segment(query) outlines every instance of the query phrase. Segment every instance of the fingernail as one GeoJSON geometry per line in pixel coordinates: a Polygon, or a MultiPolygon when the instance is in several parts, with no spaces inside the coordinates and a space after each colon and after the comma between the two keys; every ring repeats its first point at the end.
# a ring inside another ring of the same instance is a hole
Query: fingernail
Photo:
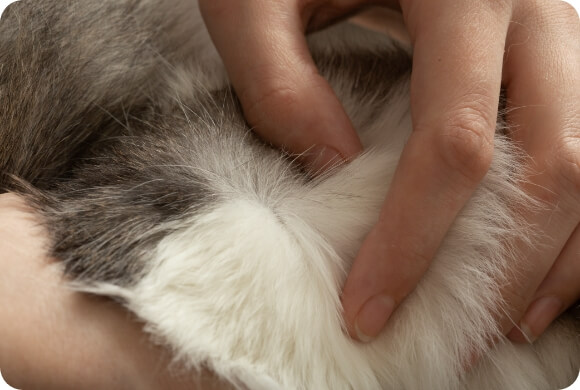
{"type": "Polygon", "coordinates": [[[531,304],[520,324],[520,329],[528,342],[533,343],[547,328],[560,313],[564,306],[561,300],[553,296],[551,297],[543,297],[538,299],[531,304]]]}
{"type": "Polygon", "coordinates": [[[325,171],[345,161],[341,154],[335,149],[329,146],[321,145],[317,145],[310,149],[302,156],[302,160],[311,168],[316,171],[325,171]]]}
{"type": "Polygon", "coordinates": [[[395,302],[393,298],[385,295],[380,294],[371,298],[363,305],[358,314],[355,321],[355,331],[358,339],[362,342],[366,343],[372,341],[382,330],[391,316],[395,308],[395,302]]]}
{"type": "Polygon", "coordinates": [[[520,327],[521,326],[514,326],[507,335],[507,338],[514,342],[519,343],[527,343],[528,339],[526,335],[524,335],[520,327]]]}

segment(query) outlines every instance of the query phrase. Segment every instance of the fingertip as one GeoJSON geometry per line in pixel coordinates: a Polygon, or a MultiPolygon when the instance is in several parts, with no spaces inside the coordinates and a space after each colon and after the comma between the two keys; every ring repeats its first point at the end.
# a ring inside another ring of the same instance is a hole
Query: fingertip
{"type": "Polygon", "coordinates": [[[347,160],[342,154],[332,147],[324,145],[317,145],[312,148],[301,155],[300,158],[306,165],[310,169],[313,174],[326,171],[331,168],[346,162],[347,160]]]}
{"type": "Polygon", "coordinates": [[[506,337],[514,343],[523,344],[533,343],[534,339],[530,337],[529,333],[529,329],[522,329],[521,326],[514,326],[508,333],[506,337]]]}
{"type": "Polygon", "coordinates": [[[267,7],[260,6],[261,2],[245,4],[214,0],[199,3],[208,29],[224,63],[242,105],[245,117],[256,133],[266,141],[293,154],[315,172],[321,172],[339,163],[349,161],[362,151],[362,146],[357,134],[340,101],[327,81],[320,74],[310,54],[304,33],[304,22],[298,6],[293,2],[278,2],[267,7]]]}
{"type": "Polygon", "coordinates": [[[396,303],[392,297],[384,294],[379,294],[370,298],[363,304],[354,321],[354,335],[360,342],[367,343],[375,339],[383,330],[395,309],[396,303]]]}
{"type": "Polygon", "coordinates": [[[354,262],[344,286],[342,296],[343,314],[349,335],[354,339],[366,343],[372,341],[382,332],[396,309],[398,302],[402,301],[408,289],[407,284],[412,281],[401,275],[397,266],[387,260],[390,256],[385,249],[389,246],[385,241],[381,231],[375,226],[367,236],[354,262]]]}
{"type": "Polygon", "coordinates": [[[255,86],[252,94],[242,94],[241,98],[245,115],[255,132],[266,141],[294,155],[314,172],[322,172],[339,164],[350,161],[362,152],[362,144],[347,114],[326,80],[319,76],[297,76],[287,75],[279,78],[258,81],[259,87],[255,86]]]}
{"type": "Polygon", "coordinates": [[[532,343],[545,332],[548,327],[557,317],[562,311],[564,307],[564,303],[557,297],[550,296],[540,298],[535,300],[528,309],[520,323],[519,326],[513,328],[508,334],[508,338],[514,342],[523,343],[532,343]]]}

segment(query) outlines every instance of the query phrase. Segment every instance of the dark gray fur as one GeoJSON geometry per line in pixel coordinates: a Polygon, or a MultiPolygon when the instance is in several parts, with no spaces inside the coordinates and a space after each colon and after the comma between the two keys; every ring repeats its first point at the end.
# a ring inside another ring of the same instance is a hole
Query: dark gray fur
{"type": "MultiPolygon", "coordinates": [[[[275,213],[281,186],[292,189],[317,185],[321,179],[313,179],[290,157],[259,140],[245,122],[235,95],[227,84],[204,83],[220,66],[207,61],[205,50],[194,35],[196,28],[179,7],[172,9],[170,5],[180,1],[128,0],[23,0],[8,7],[0,23],[0,192],[15,191],[23,195],[41,214],[51,238],[51,254],[61,260],[68,276],[89,286],[94,282],[107,282],[119,286],[132,285],[147,271],[148,261],[158,242],[199,211],[214,207],[231,196],[257,199],[275,213]],[[199,73],[199,83],[175,85],[182,71],[199,73]]],[[[336,29],[335,41],[329,46],[330,35],[319,41],[315,35],[310,41],[314,59],[340,96],[350,101],[348,112],[356,128],[361,129],[374,122],[393,94],[407,86],[411,67],[410,54],[401,48],[387,49],[376,35],[351,27],[346,30],[336,29]],[[377,50],[352,51],[363,33],[365,42],[377,40],[377,50]]],[[[579,329],[569,327],[572,339],[579,329]]]]}
{"type": "MultiPolygon", "coordinates": [[[[163,7],[155,8],[139,0],[91,1],[51,0],[23,0],[8,7],[0,24],[0,137],[3,146],[0,152],[0,190],[22,192],[42,214],[52,238],[52,254],[64,262],[67,274],[82,281],[109,281],[122,285],[136,280],[146,264],[148,255],[158,241],[174,227],[169,222],[178,220],[202,207],[209,207],[227,194],[217,192],[211,185],[212,174],[235,182],[236,172],[216,172],[210,161],[213,154],[232,159],[234,166],[245,166],[251,159],[280,172],[278,182],[270,183],[265,178],[249,176],[255,183],[231,184],[255,190],[256,197],[284,181],[307,184],[308,177],[291,159],[258,140],[245,123],[238,104],[229,87],[209,91],[192,84],[192,95],[176,97],[167,85],[167,75],[171,70],[195,61],[196,51],[192,37],[177,28],[181,16],[163,7]]],[[[387,92],[382,98],[387,99],[391,85],[410,72],[410,56],[403,50],[353,53],[342,57],[319,47],[314,56],[327,78],[348,81],[351,95],[365,98],[370,90],[387,92]]],[[[371,112],[353,120],[359,124],[373,119],[371,112]]],[[[377,111],[382,106],[374,96],[377,111]]]]}

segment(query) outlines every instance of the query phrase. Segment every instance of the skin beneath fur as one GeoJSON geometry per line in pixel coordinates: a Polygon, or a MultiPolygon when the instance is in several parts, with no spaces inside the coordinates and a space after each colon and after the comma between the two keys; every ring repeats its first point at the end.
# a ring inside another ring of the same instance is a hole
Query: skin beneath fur
{"type": "Polygon", "coordinates": [[[193,1],[116,0],[112,1],[24,0],[8,8],[0,25],[0,136],[5,146],[0,152],[1,188],[22,193],[42,214],[52,234],[53,251],[78,290],[115,297],[146,322],[153,339],[174,349],[176,358],[191,367],[208,366],[238,387],[256,389],[552,389],[570,384],[580,368],[580,325],[565,316],[533,345],[512,345],[502,336],[493,318],[503,309],[498,292],[507,272],[517,272],[519,261],[505,244],[512,237],[534,242],[530,229],[519,221],[518,209],[541,206],[518,191],[523,156],[498,127],[492,168],[451,229],[424,279],[395,315],[381,337],[369,344],[356,343],[345,334],[340,311],[340,292],[350,265],[363,239],[374,223],[406,139],[411,131],[408,92],[410,55],[378,35],[346,24],[311,37],[313,57],[341,99],[367,151],[348,165],[337,165],[318,177],[309,176],[289,157],[258,140],[248,129],[193,1]],[[465,370],[473,355],[483,357],[474,370],[465,370]]]}

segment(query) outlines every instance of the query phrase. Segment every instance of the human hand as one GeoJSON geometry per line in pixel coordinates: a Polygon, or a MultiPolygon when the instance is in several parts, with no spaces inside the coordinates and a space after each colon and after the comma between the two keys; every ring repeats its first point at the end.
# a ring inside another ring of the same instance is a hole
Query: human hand
{"type": "MultiPolygon", "coordinates": [[[[531,157],[526,192],[545,203],[545,207],[522,216],[535,227],[540,241],[533,248],[518,243],[518,255],[529,265],[501,290],[510,309],[498,321],[513,340],[522,341],[526,338],[517,330],[510,331],[516,321],[533,341],[556,317],[580,297],[580,229],[576,231],[580,218],[580,25],[576,12],[564,2],[553,0],[458,1],[454,0],[423,1],[399,0],[399,4],[414,47],[411,99],[413,129],[376,224],[365,240],[345,284],[342,299],[347,326],[351,336],[367,341],[380,333],[395,308],[412,291],[428,267],[449,227],[489,168],[492,158],[494,133],[501,85],[505,86],[511,110],[508,119],[515,127],[511,135],[531,157]]],[[[294,153],[306,153],[305,160],[319,170],[337,158],[347,161],[361,151],[361,144],[343,110],[327,83],[319,76],[308,52],[303,33],[327,24],[371,3],[392,7],[398,5],[395,1],[333,0],[243,1],[199,0],[203,16],[242,103],[246,118],[263,138],[294,153]]]]}
{"type": "Polygon", "coordinates": [[[46,256],[46,234],[39,226],[35,216],[18,196],[3,193],[0,197],[0,319],[0,368],[7,382],[17,388],[29,390],[102,389],[218,389],[225,388],[209,373],[189,373],[169,370],[170,356],[164,350],[149,343],[141,325],[119,306],[109,300],[73,292],[65,287],[58,266],[46,256]]]}

